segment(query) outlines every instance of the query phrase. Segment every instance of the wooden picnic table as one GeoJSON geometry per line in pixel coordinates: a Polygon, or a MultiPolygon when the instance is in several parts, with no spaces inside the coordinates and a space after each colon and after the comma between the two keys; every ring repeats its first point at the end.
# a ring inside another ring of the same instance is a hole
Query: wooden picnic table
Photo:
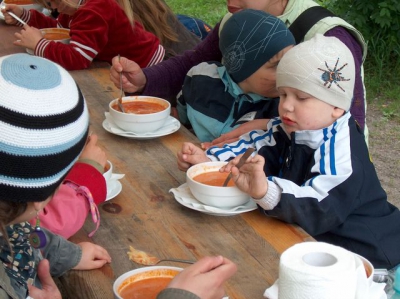
{"type": "MultiPolygon", "coordinates": [[[[91,131],[98,135],[100,144],[106,152],[109,160],[114,164],[114,172],[126,174],[121,181],[123,187],[121,193],[113,199],[99,206],[101,217],[101,227],[91,239],[87,235],[94,227],[90,215],[83,228],[70,240],[74,242],[91,241],[106,248],[112,257],[112,263],[96,270],[86,271],[70,271],[59,279],[59,286],[65,298],[100,299],[113,299],[112,285],[116,278],[125,272],[142,266],[129,261],[127,253],[129,245],[161,258],[171,257],[196,260],[204,256],[221,254],[234,261],[238,266],[238,272],[229,281],[226,286],[226,291],[231,299],[248,298],[263,298],[263,291],[278,278],[279,258],[283,251],[294,244],[313,239],[300,228],[263,215],[257,210],[233,216],[222,217],[205,214],[185,207],[178,203],[169,190],[185,183],[185,173],[177,169],[176,154],[184,141],[198,142],[197,138],[183,126],[176,132],[160,138],[145,140],[130,139],[112,134],[103,129],[102,124],[110,101],[119,96],[119,92],[109,79],[109,65],[104,63],[95,63],[90,69],[70,72],[77,82],[87,100],[91,119],[91,131]]],[[[20,29],[7,25],[0,19],[0,56],[25,51],[11,44],[14,39],[13,33],[20,29]]],[[[167,265],[186,267],[186,265],[171,263],[163,263],[167,265]]]]}

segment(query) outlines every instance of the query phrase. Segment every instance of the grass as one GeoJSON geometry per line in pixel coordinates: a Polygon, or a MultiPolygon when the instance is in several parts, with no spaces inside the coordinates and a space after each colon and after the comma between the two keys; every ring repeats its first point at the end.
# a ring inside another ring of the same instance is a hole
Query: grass
{"type": "MultiPolygon", "coordinates": [[[[400,63],[392,59],[395,63],[391,63],[389,58],[381,57],[377,57],[369,53],[364,68],[364,75],[367,94],[368,105],[374,105],[381,111],[383,118],[392,119],[400,124],[400,83],[400,63]]],[[[175,13],[183,14],[199,18],[203,20],[213,27],[227,13],[226,0],[165,0],[175,13]]],[[[378,42],[384,46],[384,41],[381,40],[378,42]]]]}
{"type": "Polygon", "coordinates": [[[225,0],[165,0],[166,2],[175,13],[179,14],[183,14],[202,19],[204,21],[211,26],[213,26],[220,21],[223,16],[227,13],[226,2],[225,0]]]}

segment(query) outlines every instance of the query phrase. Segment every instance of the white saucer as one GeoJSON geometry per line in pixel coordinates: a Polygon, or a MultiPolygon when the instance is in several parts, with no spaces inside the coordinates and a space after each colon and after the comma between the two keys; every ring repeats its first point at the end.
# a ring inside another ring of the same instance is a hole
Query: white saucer
{"type": "Polygon", "coordinates": [[[189,188],[186,183],[185,183],[177,188],[173,188],[168,191],[173,193],[174,197],[178,203],[190,209],[198,211],[209,215],[218,216],[231,216],[255,210],[258,207],[254,201],[250,200],[245,204],[239,207],[231,209],[223,209],[209,206],[203,204],[196,199],[194,197],[191,193],[189,188]]]}
{"type": "Polygon", "coordinates": [[[133,139],[145,140],[146,139],[152,139],[168,135],[173,133],[179,130],[180,126],[180,122],[176,118],[169,116],[166,122],[166,125],[160,129],[154,132],[142,134],[138,134],[134,133],[126,132],[119,128],[115,125],[110,123],[109,119],[105,119],[102,124],[103,128],[108,132],[116,135],[133,139]]]}
{"type": "Polygon", "coordinates": [[[118,195],[122,190],[122,185],[120,181],[116,180],[114,181],[110,189],[108,190],[107,191],[107,196],[105,201],[111,200],[112,199],[118,195]]]}
{"type": "Polygon", "coordinates": [[[3,13],[0,11],[0,18],[1,20],[5,20],[3,13]]]}

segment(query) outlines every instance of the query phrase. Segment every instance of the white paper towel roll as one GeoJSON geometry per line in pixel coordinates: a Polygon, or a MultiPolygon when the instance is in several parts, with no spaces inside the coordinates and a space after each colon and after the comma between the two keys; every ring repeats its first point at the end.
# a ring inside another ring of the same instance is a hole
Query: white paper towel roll
{"type": "Polygon", "coordinates": [[[357,280],[355,255],[343,248],[322,242],[305,242],[293,246],[288,249],[281,255],[279,273],[279,299],[355,299],[357,280]]]}

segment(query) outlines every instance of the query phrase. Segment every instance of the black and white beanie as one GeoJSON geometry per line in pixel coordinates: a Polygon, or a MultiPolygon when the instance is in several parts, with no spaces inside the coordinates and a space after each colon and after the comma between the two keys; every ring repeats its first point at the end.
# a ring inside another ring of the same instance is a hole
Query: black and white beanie
{"type": "Polygon", "coordinates": [[[312,38],[297,45],[291,49],[286,53],[278,64],[276,77],[277,87],[285,86],[297,89],[307,93],[320,100],[334,106],[348,111],[351,105],[353,96],[355,77],[355,65],[353,56],[351,52],[345,44],[335,37],[328,37],[318,34],[312,38]]]}
{"type": "Polygon", "coordinates": [[[67,71],[58,65],[46,59],[25,54],[16,54],[0,57],[0,200],[16,202],[32,202],[43,201],[53,194],[77,159],[86,143],[88,132],[89,118],[88,111],[84,98],[74,80],[67,71]]]}

